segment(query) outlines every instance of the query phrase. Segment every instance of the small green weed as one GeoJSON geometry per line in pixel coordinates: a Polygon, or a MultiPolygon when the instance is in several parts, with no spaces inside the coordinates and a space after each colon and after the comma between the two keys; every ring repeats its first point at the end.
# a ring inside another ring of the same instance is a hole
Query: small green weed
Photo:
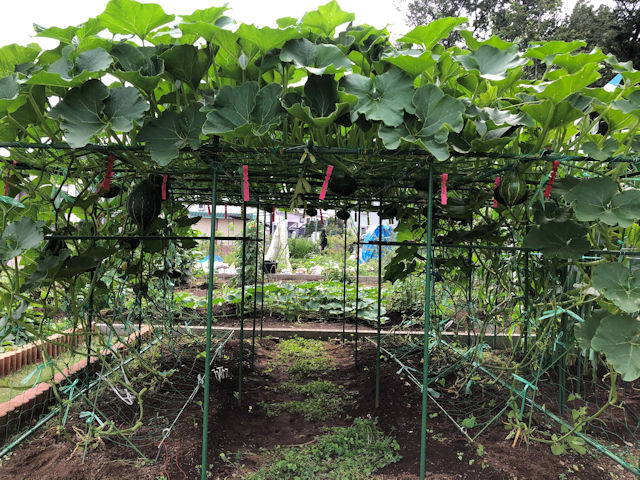
{"type": "Polygon", "coordinates": [[[352,402],[352,395],[344,391],[343,386],[335,384],[326,380],[316,380],[309,383],[301,385],[290,382],[284,384],[278,389],[287,392],[301,394],[308,398],[301,400],[294,400],[282,403],[270,403],[264,402],[261,404],[266,410],[268,416],[278,416],[281,412],[286,411],[294,415],[299,415],[309,421],[324,420],[329,417],[337,415],[343,411],[346,406],[352,402]]]}
{"type": "Polygon", "coordinates": [[[330,429],[330,433],[317,437],[315,443],[298,447],[277,447],[266,456],[270,459],[259,471],[248,474],[245,480],[265,480],[269,479],[290,480],[303,480],[320,479],[341,480],[345,479],[358,480],[369,479],[375,471],[399,460],[399,446],[395,440],[386,436],[378,429],[376,420],[356,418],[351,427],[335,427],[330,429]]]}
{"type": "Polygon", "coordinates": [[[310,339],[306,339],[299,337],[294,338],[282,341],[277,345],[278,357],[270,362],[270,366],[277,365],[289,365],[288,369],[288,373],[295,378],[302,378],[320,375],[327,370],[331,368],[331,362],[327,357],[323,342],[319,340],[310,339]]]}

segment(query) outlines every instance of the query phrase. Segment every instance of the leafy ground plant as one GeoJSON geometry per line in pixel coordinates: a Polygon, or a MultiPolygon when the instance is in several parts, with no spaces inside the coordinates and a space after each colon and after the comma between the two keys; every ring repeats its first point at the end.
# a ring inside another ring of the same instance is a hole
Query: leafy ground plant
{"type": "Polygon", "coordinates": [[[331,363],[327,355],[322,341],[313,339],[306,339],[299,337],[294,338],[282,341],[278,344],[277,349],[278,353],[276,358],[271,361],[272,366],[283,365],[288,365],[287,373],[295,378],[302,378],[320,375],[331,368],[331,363]]]}
{"type": "Polygon", "coordinates": [[[376,471],[400,459],[399,446],[393,438],[384,435],[377,427],[377,420],[368,418],[356,418],[351,427],[334,427],[327,434],[317,437],[313,444],[296,447],[277,447],[267,454],[268,462],[258,471],[245,476],[246,480],[287,479],[332,479],[339,480],[350,479],[354,480],[367,479],[376,471]]]}
{"type": "Polygon", "coordinates": [[[349,393],[344,391],[344,387],[327,380],[315,380],[303,385],[291,382],[285,383],[277,390],[305,396],[304,400],[293,400],[282,403],[272,402],[265,402],[261,405],[266,409],[268,416],[276,416],[285,411],[295,415],[299,415],[309,421],[325,420],[330,417],[340,414],[347,406],[353,402],[353,396],[349,393]]]}

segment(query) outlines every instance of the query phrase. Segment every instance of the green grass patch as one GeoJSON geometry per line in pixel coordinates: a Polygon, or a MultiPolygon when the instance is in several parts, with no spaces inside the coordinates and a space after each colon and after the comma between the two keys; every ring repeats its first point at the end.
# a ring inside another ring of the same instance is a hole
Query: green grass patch
{"type": "Polygon", "coordinates": [[[33,387],[37,383],[49,382],[56,373],[81,360],[85,356],[77,353],[75,355],[68,351],[61,354],[56,359],[51,359],[49,364],[45,366],[40,366],[44,364],[33,364],[25,366],[6,377],[0,379],[0,403],[3,403],[19,395],[28,389],[33,387]]]}
{"type": "Polygon", "coordinates": [[[307,397],[302,400],[293,400],[281,403],[269,402],[264,402],[260,405],[267,410],[267,416],[276,416],[285,411],[295,415],[299,415],[309,421],[324,420],[328,418],[339,414],[349,405],[354,402],[352,395],[344,391],[343,385],[337,385],[330,381],[324,380],[316,380],[303,385],[290,382],[284,383],[278,390],[291,393],[303,395],[307,397]]]}
{"type": "Polygon", "coordinates": [[[268,461],[259,471],[248,474],[245,480],[265,480],[269,479],[290,480],[310,480],[314,479],[353,480],[368,479],[376,471],[400,459],[398,443],[392,438],[385,436],[377,427],[377,421],[369,418],[365,419],[356,418],[351,427],[333,427],[327,434],[317,437],[315,443],[298,447],[277,447],[267,454],[268,461]]]}
{"type": "Polygon", "coordinates": [[[294,337],[280,342],[277,346],[278,355],[275,359],[271,361],[271,365],[288,365],[287,373],[296,378],[305,378],[319,375],[332,368],[331,362],[327,356],[323,341],[298,337],[294,337]]]}

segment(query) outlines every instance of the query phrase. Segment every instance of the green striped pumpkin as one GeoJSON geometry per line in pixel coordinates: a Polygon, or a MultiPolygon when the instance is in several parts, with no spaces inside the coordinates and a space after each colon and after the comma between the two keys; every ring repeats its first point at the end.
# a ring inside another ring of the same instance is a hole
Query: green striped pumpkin
{"type": "Polygon", "coordinates": [[[515,168],[506,172],[502,178],[498,187],[494,192],[494,196],[498,203],[508,206],[513,206],[521,203],[525,201],[528,194],[527,183],[515,168]]]}
{"type": "Polygon", "coordinates": [[[158,187],[149,180],[142,180],[131,192],[127,198],[126,206],[128,214],[134,223],[138,226],[140,230],[146,230],[161,212],[161,193],[158,187]]]}

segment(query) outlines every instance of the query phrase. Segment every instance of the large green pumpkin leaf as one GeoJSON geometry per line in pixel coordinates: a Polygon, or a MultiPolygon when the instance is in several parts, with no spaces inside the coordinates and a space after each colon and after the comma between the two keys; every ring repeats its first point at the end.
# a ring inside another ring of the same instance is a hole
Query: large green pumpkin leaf
{"type": "Polygon", "coordinates": [[[626,315],[609,315],[602,319],[591,343],[593,349],[606,355],[607,360],[622,377],[624,381],[633,381],[640,377],[640,321],[626,315]]]}
{"type": "Polygon", "coordinates": [[[27,251],[40,245],[44,238],[42,230],[42,226],[38,224],[31,219],[26,217],[22,217],[17,222],[9,224],[5,229],[0,236],[0,261],[5,263],[13,258],[23,254],[27,251]]]}
{"type": "Polygon", "coordinates": [[[618,193],[618,184],[612,179],[608,177],[600,177],[583,180],[565,195],[565,200],[571,203],[578,220],[585,221],[593,221],[598,220],[612,226],[618,224],[623,227],[630,227],[640,216],[640,190],[628,190],[618,193]]]}
{"type": "Polygon", "coordinates": [[[133,0],[110,0],[104,12],[97,17],[101,25],[112,33],[115,34],[135,35],[144,40],[151,31],[174,20],[175,16],[166,14],[160,5],[149,3],[139,3],[133,0]]]}
{"type": "Polygon", "coordinates": [[[153,90],[159,82],[164,71],[164,60],[154,55],[156,51],[155,47],[139,47],[126,43],[119,43],[113,47],[110,53],[117,61],[116,68],[111,73],[122,80],[130,82],[131,84],[144,91],[149,92],[153,90]]]}
{"type": "Polygon", "coordinates": [[[525,54],[526,56],[550,63],[552,62],[556,55],[570,53],[587,45],[585,42],[580,40],[570,42],[556,41],[542,42],[535,44],[528,49],[525,54]]]}
{"type": "Polygon", "coordinates": [[[593,287],[602,292],[604,296],[625,312],[632,313],[640,310],[640,275],[632,271],[624,265],[619,263],[598,264],[593,268],[592,283],[593,287]]]}
{"type": "Polygon", "coordinates": [[[70,146],[74,148],[82,147],[89,143],[92,137],[101,131],[104,126],[101,116],[104,106],[104,101],[109,95],[109,89],[98,80],[89,80],[81,86],[71,89],[64,99],[49,111],[49,117],[60,119],[60,125],[70,146]]]}
{"type": "Polygon", "coordinates": [[[223,86],[216,97],[212,107],[206,107],[202,110],[207,113],[205,122],[203,128],[203,133],[208,134],[222,134],[226,133],[243,134],[249,131],[251,119],[251,114],[256,104],[256,97],[259,87],[257,82],[248,82],[239,86],[231,86],[227,85],[223,86]]]}
{"type": "Polygon", "coordinates": [[[574,328],[575,336],[578,342],[582,348],[587,349],[592,348],[591,342],[596,333],[596,332],[604,318],[610,315],[610,312],[603,310],[597,310],[592,313],[590,317],[586,318],[584,322],[576,324],[574,328]]]}
{"type": "Polygon", "coordinates": [[[358,103],[352,111],[352,122],[357,119],[358,114],[363,114],[368,121],[382,121],[387,127],[396,127],[402,123],[405,111],[413,113],[412,99],[414,94],[413,80],[399,69],[393,68],[384,74],[376,76],[375,80],[357,74],[347,75],[340,80],[340,85],[345,91],[358,97],[358,103]]]}
{"type": "Polygon", "coordinates": [[[257,26],[242,23],[238,28],[236,33],[240,39],[248,41],[257,46],[260,51],[264,54],[273,49],[280,48],[289,40],[299,38],[302,34],[295,28],[274,29],[269,27],[258,28],[257,26]]]}
{"type": "Polygon", "coordinates": [[[402,42],[420,45],[427,51],[429,51],[442,40],[448,38],[451,32],[457,27],[467,22],[467,18],[461,17],[448,17],[435,20],[426,25],[419,25],[398,40],[402,42]]]}
{"type": "Polygon", "coordinates": [[[145,113],[149,108],[149,104],[141,98],[137,89],[132,87],[117,87],[110,90],[110,96],[106,99],[104,107],[104,114],[115,131],[122,132],[129,132],[133,127],[135,123],[141,124],[145,113]]]}
{"type": "Polygon", "coordinates": [[[113,62],[113,59],[103,48],[99,47],[94,49],[85,51],[79,53],[75,61],[76,69],[77,73],[80,73],[84,71],[91,72],[97,72],[107,70],[113,62]]]}
{"type": "Polygon", "coordinates": [[[185,82],[193,89],[197,89],[204,75],[207,71],[210,65],[210,58],[206,50],[190,45],[174,45],[159,56],[164,60],[165,68],[173,78],[185,82]]]}
{"type": "Polygon", "coordinates": [[[284,96],[282,103],[289,114],[308,123],[314,127],[325,128],[332,124],[350,108],[358,100],[355,96],[339,92],[337,83],[332,75],[310,75],[305,84],[303,97],[292,95],[284,96]]]}
{"type": "Polygon", "coordinates": [[[251,122],[253,126],[253,135],[260,136],[266,134],[270,128],[280,124],[283,112],[280,100],[280,95],[283,87],[279,84],[271,83],[260,89],[256,97],[256,105],[251,114],[251,122]]]}
{"type": "Polygon", "coordinates": [[[12,44],[4,46],[0,48],[0,76],[6,76],[14,73],[16,65],[32,62],[36,59],[41,50],[40,46],[34,43],[24,46],[16,44],[12,44]]]}
{"type": "Polygon", "coordinates": [[[536,89],[541,97],[550,99],[553,103],[557,104],[573,94],[582,90],[600,78],[597,64],[588,64],[579,71],[570,75],[565,75],[536,89]]]}
{"type": "Polygon", "coordinates": [[[437,61],[433,58],[433,54],[429,51],[424,52],[417,50],[404,50],[406,51],[396,52],[391,56],[384,57],[382,60],[396,66],[410,75],[410,76],[415,77],[421,74],[428,69],[437,65],[437,61]]]}
{"type": "Polygon", "coordinates": [[[325,35],[331,37],[338,26],[355,20],[355,14],[343,11],[335,0],[332,0],[325,5],[321,6],[315,11],[308,12],[302,17],[300,26],[305,27],[325,35]]]}
{"type": "Polygon", "coordinates": [[[537,103],[525,103],[522,107],[522,111],[526,113],[542,125],[548,125],[549,130],[571,124],[576,120],[584,116],[583,112],[574,106],[568,101],[563,101],[556,105],[550,100],[544,100],[537,103]]]}
{"type": "Polygon", "coordinates": [[[228,9],[229,11],[229,7],[225,4],[224,6],[220,7],[211,7],[204,9],[199,9],[188,15],[180,15],[180,16],[184,22],[198,22],[198,21],[210,24],[214,24],[217,20],[221,18],[228,9]]]}
{"type": "Polygon", "coordinates": [[[11,100],[17,98],[20,89],[19,85],[17,81],[17,74],[13,74],[2,78],[0,78],[0,99],[4,99],[11,100]]]}
{"type": "Polygon", "coordinates": [[[520,67],[528,63],[528,60],[520,56],[517,45],[513,45],[507,49],[501,49],[488,45],[482,45],[476,50],[466,55],[461,55],[454,57],[468,70],[476,70],[480,72],[480,76],[487,79],[496,81],[506,79],[508,71],[514,68],[520,67]]]}
{"type": "Polygon", "coordinates": [[[590,248],[590,244],[587,238],[587,228],[582,225],[572,221],[567,221],[563,222],[548,222],[538,227],[532,228],[523,240],[523,247],[541,251],[545,257],[566,259],[582,257],[590,248]]]}
{"type": "Polygon", "coordinates": [[[413,97],[413,104],[415,107],[415,113],[422,121],[422,128],[419,135],[424,138],[430,138],[440,143],[444,143],[447,139],[449,130],[456,132],[460,132],[464,125],[462,114],[465,110],[465,104],[460,100],[445,94],[441,89],[434,85],[425,85],[417,89],[413,97]]]}
{"type": "Polygon", "coordinates": [[[329,44],[323,44],[317,45],[304,38],[286,41],[280,53],[280,60],[283,62],[290,62],[299,67],[305,68],[311,73],[315,75],[321,75],[325,73],[333,73],[351,69],[351,62],[337,46],[329,44]]]}
{"type": "Polygon", "coordinates": [[[165,166],[178,157],[180,149],[187,147],[198,150],[200,143],[200,136],[206,117],[200,110],[199,106],[194,105],[185,109],[180,113],[170,110],[165,110],[160,117],[147,122],[137,135],[137,140],[145,142],[145,149],[151,152],[151,158],[161,166],[165,166]]]}

